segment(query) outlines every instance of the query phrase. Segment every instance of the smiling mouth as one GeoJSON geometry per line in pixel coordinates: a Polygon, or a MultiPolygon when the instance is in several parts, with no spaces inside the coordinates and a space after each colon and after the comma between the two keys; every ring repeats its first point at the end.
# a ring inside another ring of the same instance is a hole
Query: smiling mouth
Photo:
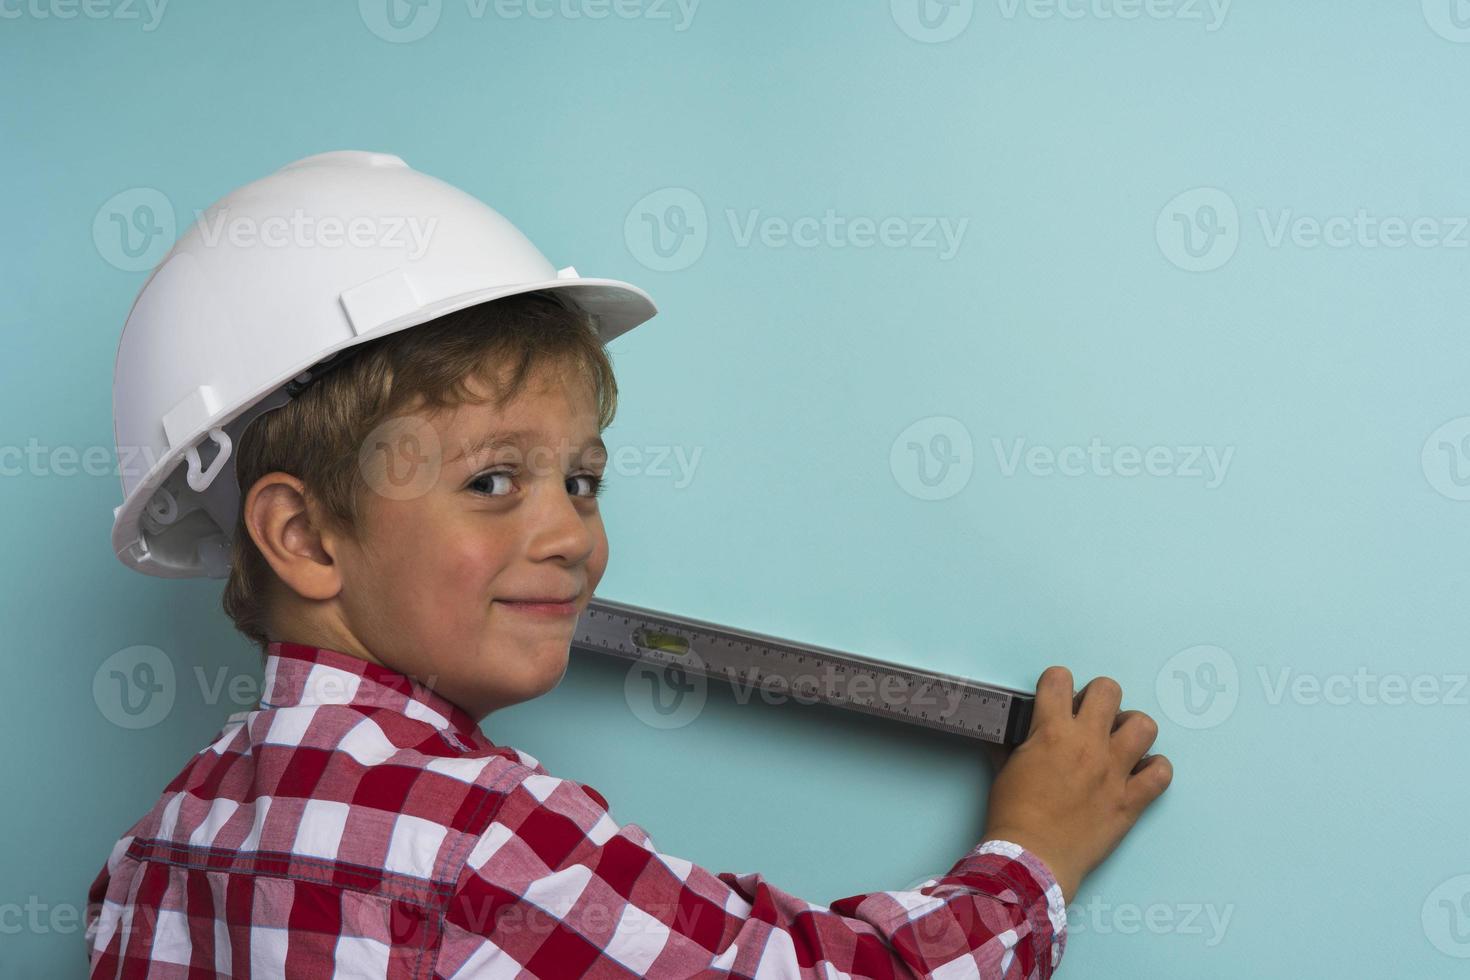
{"type": "Polygon", "coordinates": [[[568,617],[576,614],[577,609],[575,599],[562,601],[524,600],[511,600],[497,599],[496,602],[510,609],[531,615],[547,617],[568,617]]]}

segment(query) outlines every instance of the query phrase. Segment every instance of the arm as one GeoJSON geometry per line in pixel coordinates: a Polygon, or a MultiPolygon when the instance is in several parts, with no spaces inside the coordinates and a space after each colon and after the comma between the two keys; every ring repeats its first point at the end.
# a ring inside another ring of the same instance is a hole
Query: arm
{"type": "Polygon", "coordinates": [[[614,822],[601,795],[582,784],[554,777],[535,764],[508,790],[497,813],[472,850],[445,917],[446,930],[437,965],[438,975],[473,977],[520,965],[536,975],[685,977],[707,968],[742,976],[830,977],[841,973],[875,977],[978,976],[987,980],[1043,980],[1052,976],[1065,945],[1065,912],[1061,892],[1049,869],[1031,853],[999,839],[977,846],[944,874],[915,891],[889,891],[849,896],[823,908],[777,888],[758,874],[712,873],[686,860],[660,853],[641,826],[614,822]]]}

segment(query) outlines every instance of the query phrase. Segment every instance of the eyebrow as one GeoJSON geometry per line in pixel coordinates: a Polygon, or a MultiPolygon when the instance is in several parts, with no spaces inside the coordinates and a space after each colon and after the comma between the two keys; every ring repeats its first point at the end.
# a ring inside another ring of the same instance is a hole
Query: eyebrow
{"type": "MultiPolygon", "coordinates": [[[[531,441],[545,442],[545,434],[539,430],[519,429],[492,432],[467,445],[463,451],[451,457],[447,461],[452,463],[463,459],[467,459],[488,451],[510,446],[523,448],[531,441]]],[[[606,445],[600,437],[594,435],[575,448],[580,453],[594,448],[606,454],[606,445]]]]}

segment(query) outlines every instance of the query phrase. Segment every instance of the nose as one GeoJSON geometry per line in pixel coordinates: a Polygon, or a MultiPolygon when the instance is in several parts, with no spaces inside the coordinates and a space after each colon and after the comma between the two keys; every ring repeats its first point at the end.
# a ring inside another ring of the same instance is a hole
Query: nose
{"type": "Polygon", "coordinates": [[[564,483],[551,479],[539,481],[532,495],[531,506],[525,508],[529,556],[536,560],[560,560],[569,564],[586,562],[595,550],[601,527],[593,512],[585,513],[579,508],[564,483]]]}

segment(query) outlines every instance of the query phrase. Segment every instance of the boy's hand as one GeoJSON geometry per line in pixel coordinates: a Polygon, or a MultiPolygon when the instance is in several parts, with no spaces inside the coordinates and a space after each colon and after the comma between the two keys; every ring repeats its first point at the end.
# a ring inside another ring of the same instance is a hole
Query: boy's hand
{"type": "Polygon", "coordinates": [[[1003,767],[1014,747],[991,742],[983,742],[982,747],[985,752],[993,773],[998,773],[1003,767]]]}
{"type": "Polygon", "coordinates": [[[999,769],[990,791],[983,840],[1009,840],[1035,853],[1052,870],[1069,905],[1084,877],[1105,859],[1172,780],[1172,764],[1163,755],[1145,755],[1157,737],[1158,725],[1148,714],[1134,710],[1119,712],[1122,690],[1114,679],[1099,676],[1074,697],[1072,675],[1066,667],[1052,665],[1038,680],[1035,707],[1027,740],[1013,748],[986,746],[992,764],[999,769]]]}

